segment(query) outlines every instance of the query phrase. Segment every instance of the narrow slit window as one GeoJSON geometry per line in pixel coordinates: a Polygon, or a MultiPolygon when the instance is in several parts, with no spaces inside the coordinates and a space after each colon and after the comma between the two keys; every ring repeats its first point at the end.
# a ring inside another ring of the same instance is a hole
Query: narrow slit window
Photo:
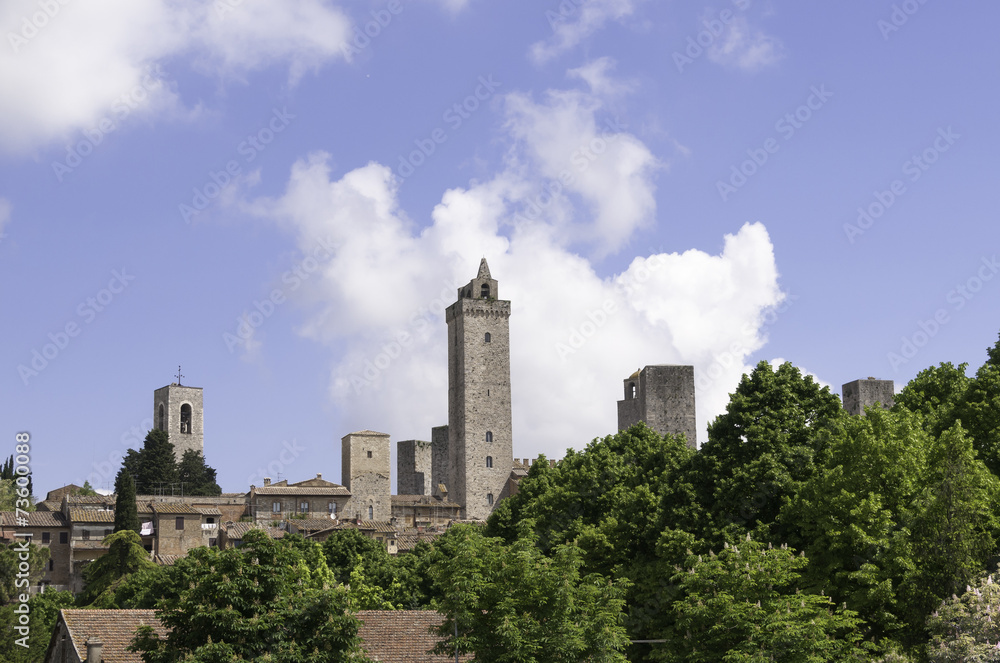
{"type": "Polygon", "coordinates": [[[485,437],[486,442],[491,443],[493,440],[493,435],[491,431],[487,431],[485,437]]]}
{"type": "Polygon", "coordinates": [[[491,343],[491,333],[487,332],[485,334],[485,343],[491,343]]]}
{"type": "Polygon", "coordinates": [[[493,466],[493,460],[492,456],[487,456],[486,459],[486,467],[488,468],[492,468],[493,466]]]}
{"type": "Polygon", "coordinates": [[[492,493],[488,493],[490,494],[487,494],[487,499],[488,505],[492,506],[494,503],[494,497],[492,493]]]}

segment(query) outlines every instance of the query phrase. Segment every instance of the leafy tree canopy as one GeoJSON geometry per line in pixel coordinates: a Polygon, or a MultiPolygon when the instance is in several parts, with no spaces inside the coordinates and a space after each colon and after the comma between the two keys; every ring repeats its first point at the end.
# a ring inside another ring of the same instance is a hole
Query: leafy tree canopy
{"type": "Polygon", "coordinates": [[[595,574],[581,576],[582,550],[572,545],[559,545],[550,557],[543,556],[526,527],[524,535],[508,546],[499,538],[486,537],[477,526],[453,526],[455,548],[454,555],[444,560],[432,570],[441,594],[437,608],[447,616],[438,633],[445,639],[438,648],[439,653],[472,653],[480,663],[511,663],[527,661],[566,661],[625,662],[624,649],[629,642],[623,625],[624,587],[595,574]]]}
{"type": "Polygon", "coordinates": [[[332,575],[319,554],[308,556],[317,566],[310,566],[300,545],[290,545],[272,540],[262,531],[251,530],[244,538],[244,545],[237,549],[197,548],[172,568],[184,581],[176,595],[160,599],[158,614],[162,623],[171,630],[166,637],[160,638],[148,627],[141,629],[133,644],[146,663],[209,662],[236,660],[275,663],[327,663],[364,660],[357,634],[359,622],[350,610],[346,588],[331,585],[332,575]]]}

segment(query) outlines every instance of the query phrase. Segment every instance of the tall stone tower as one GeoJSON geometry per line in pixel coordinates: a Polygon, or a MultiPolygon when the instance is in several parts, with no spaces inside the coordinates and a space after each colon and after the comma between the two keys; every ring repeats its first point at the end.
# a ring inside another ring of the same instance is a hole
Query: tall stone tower
{"type": "Polygon", "coordinates": [[[511,473],[513,459],[509,347],[510,301],[499,300],[497,280],[492,279],[486,259],[482,258],[477,276],[466,286],[458,289],[458,300],[446,310],[448,334],[449,406],[448,441],[449,499],[463,505],[463,517],[469,519],[485,519],[502,496],[511,473]]]}
{"type": "Polygon", "coordinates": [[[843,408],[851,414],[863,416],[865,407],[871,406],[879,403],[885,408],[891,408],[894,402],[894,382],[890,380],[882,380],[871,377],[864,380],[856,380],[842,385],[843,408]]]}
{"type": "Polygon", "coordinates": [[[389,521],[391,517],[390,450],[390,438],[388,434],[367,430],[348,434],[342,438],[342,484],[352,493],[343,514],[343,518],[359,518],[363,520],[389,521]]]}
{"type": "Polygon", "coordinates": [[[432,442],[417,440],[397,441],[397,495],[432,495],[432,442]]]}
{"type": "Polygon", "coordinates": [[[155,429],[166,431],[174,447],[176,460],[180,461],[185,451],[191,449],[204,454],[203,431],[203,388],[183,386],[178,383],[173,383],[154,391],[154,407],[153,420],[155,429]]]}
{"type": "Polygon", "coordinates": [[[679,365],[651,365],[637,371],[624,381],[624,400],[618,402],[618,429],[625,430],[641,420],[662,435],[669,434],[684,434],[689,447],[696,448],[696,424],[694,367],[679,365]]]}

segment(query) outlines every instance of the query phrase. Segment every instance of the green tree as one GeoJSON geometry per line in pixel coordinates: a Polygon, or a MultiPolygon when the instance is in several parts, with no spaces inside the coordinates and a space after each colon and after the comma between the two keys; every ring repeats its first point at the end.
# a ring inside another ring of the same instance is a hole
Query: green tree
{"type": "Polygon", "coordinates": [[[5,545],[0,543],[0,605],[16,600],[20,594],[27,592],[30,585],[36,585],[43,576],[51,554],[47,547],[43,547],[21,540],[5,545]],[[22,561],[27,561],[29,570],[26,578],[18,578],[19,566],[22,561]],[[27,555],[27,560],[23,559],[23,555],[27,555]]]}
{"type": "Polygon", "coordinates": [[[114,606],[114,592],[123,579],[132,574],[147,569],[155,568],[155,564],[150,560],[148,552],[143,548],[141,538],[136,531],[125,529],[114,533],[105,538],[104,542],[109,548],[107,553],[87,565],[83,571],[84,589],[78,598],[78,605],[105,608],[114,606]]]}
{"type": "Polygon", "coordinates": [[[146,663],[245,661],[264,663],[320,663],[364,660],[357,632],[360,623],[349,609],[347,590],[329,585],[330,574],[319,554],[312,557],[320,567],[310,567],[300,548],[271,540],[260,530],[246,533],[243,546],[237,549],[196,548],[189,554],[183,567],[184,581],[177,596],[161,599],[157,614],[169,633],[161,639],[148,627],[141,628],[132,645],[146,663]]]}
{"type": "MultiPolygon", "coordinates": [[[[702,538],[721,544],[722,538],[737,536],[762,524],[769,526],[775,522],[784,500],[794,495],[799,484],[812,476],[824,450],[815,432],[845,415],[838,397],[787,362],[774,369],[765,361],[761,361],[749,375],[744,375],[731,397],[725,413],[716,418],[708,427],[708,439],[692,467],[691,479],[709,516],[708,526],[702,533],[702,538]]],[[[780,529],[774,533],[775,540],[783,539],[785,535],[780,529]]]]}
{"type": "Polygon", "coordinates": [[[138,534],[140,530],[140,524],[137,511],[135,484],[132,477],[123,467],[119,472],[115,480],[116,494],[114,532],[125,530],[132,530],[138,534]]]}
{"type": "Polygon", "coordinates": [[[926,649],[927,659],[931,663],[955,663],[1000,661],[1000,650],[997,645],[1000,640],[1000,620],[995,619],[1000,612],[1000,586],[994,582],[993,574],[982,576],[959,596],[955,595],[943,601],[927,620],[927,627],[931,637],[926,649]]]}
{"type": "Polygon", "coordinates": [[[200,496],[216,496],[221,494],[221,489],[216,480],[216,470],[206,464],[201,452],[189,449],[185,451],[180,462],[177,466],[178,481],[182,484],[185,495],[200,496]]]}
{"type": "Polygon", "coordinates": [[[931,437],[922,427],[920,417],[905,410],[892,412],[873,407],[862,417],[844,417],[823,431],[830,453],[824,464],[783,507],[779,519],[790,536],[791,545],[804,550],[810,562],[803,575],[803,588],[813,592],[825,591],[837,602],[847,602],[867,623],[866,637],[878,640],[895,635],[903,624],[900,585],[914,567],[910,526],[914,504],[925,483],[931,437]]]}
{"type": "Polygon", "coordinates": [[[138,453],[138,462],[135,468],[128,467],[130,463],[127,457],[123,463],[130,471],[134,469],[134,476],[137,494],[171,494],[172,490],[179,490],[177,467],[175,456],[174,445],[169,441],[168,434],[164,431],[153,429],[147,434],[142,451],[138,453]]]}
{"type": "Polygon", "coordinates": [[[987,561],[996,551],[996,543],[1000,530],[995,509],[1000,497],[1000,481],[977,459],[971,439],[957,423],[933,442],[928,455],[927,472],[922,482],[923,488],[915,504],[913,522],[909,525],[913,533],[914,571],[901,590],[910,597],[910,621],[915,632],[922,626],[926,616],[941,599],[959,592],[986,568],[987,561]]]}
{"type": "Polygon", "coordinates": [[[432,572],[442,594],[438,607],[447,617],[438,632],[444,639],[437,649],[441,653],[470,653],[481,663],[509,663],[528,661],[626,661],[623,652],[628,642],[623,624],[624,588],[596,574],[581,576],[582,550],[572,545],[558,546],[548,558],[536,547],[528,530],[508,547],[501,539],[487,537],[475,526],[454,526],[455,554],[434,567],[432,572]]]}
{"type": "Polygon", "coordinates": [[[24,648],[14,641],[20,637],[14,629],[19,623],[18,614],[13,612],[18,604],[9,604],[0,608],[0,631],[5,635],[0,640],[0,659],[6,663],[41,663],[44,659],[59,612],[62,608],[72,608],[74,604],[73,593],[66,591],[55,591],[50,589],[33,595],[28,602],[30,620],[28,640],[28,648],[24,648]]]}
{"type": "Polygon", "coordinates": [[[671,606],[676,622],[666,644],[654,648],[653,659],[680,663],[755,662],[860,661],[858,625],[860,621],[852,611],[837,608],[828,597],[798,591],[799,574],[808,561],[787,547],[771,548],[747,539],[737,546],[726,543],[722,551],[704,556],[690,555],[685,568],[677,567],[675,578],[684,595],[671,606]]]}
{"type": "Polygon", "coordinates": [[[85,480],[84,484],[76,493],[82,496],[96,496],[98,495],[97,491],[93,488],[89,482],[89,480],[85,480]]]}

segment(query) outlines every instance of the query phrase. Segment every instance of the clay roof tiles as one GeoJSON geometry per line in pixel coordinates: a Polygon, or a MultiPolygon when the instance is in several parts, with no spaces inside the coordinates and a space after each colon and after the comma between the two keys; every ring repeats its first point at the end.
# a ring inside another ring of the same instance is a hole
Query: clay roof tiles
{"type": "Polygon", "coordinates": [[[60,615],[67,627],[74,647],[81,660],[86,660],[86,642],[91,637],[98,637],[103,642],[102,663],[142,663],[141,655],[127,650],[137,628],[141,625],[149,624],[161,637],[168,631],[160,623],[152,610],[116,610],[62,609],[60,615]]]}

